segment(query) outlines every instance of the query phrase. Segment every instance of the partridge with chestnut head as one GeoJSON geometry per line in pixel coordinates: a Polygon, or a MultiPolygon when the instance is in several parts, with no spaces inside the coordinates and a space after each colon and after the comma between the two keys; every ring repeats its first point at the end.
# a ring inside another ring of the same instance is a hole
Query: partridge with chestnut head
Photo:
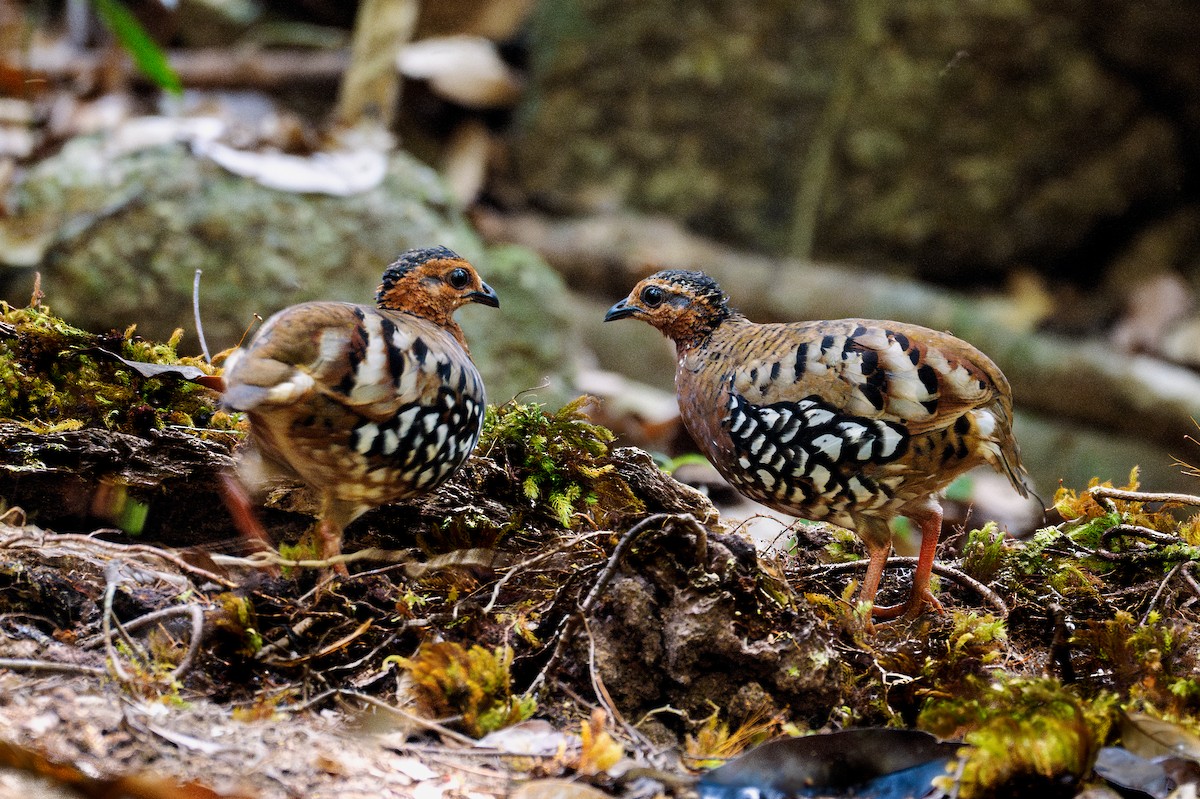
{"type": "Polygon", "coordinates": [[[667,269],[645,279],[607,312],[606,321],[628,318],[645,320],[675,342],[678,356],[676,386],[682,420],[699,447],[725,478],[747,497],[782,512],[812,520],[824,520],[853,529],[869,550],[869,565],[859,596],[872,606],[891,547],[890,519],[904,515],[921,528],[922,541],[911,594],[904,605],[872,608],[876,618],[918,614],[926,604],[941,607],[928,588],[943,515],[937,493],[960,474],[983,463],[1004,474],[1023,497],[1030,493],[1012,430],[1012,398],[1008,381],[987,355],[950,334],[899,322],[853,319],[775,324],[755,324],[732,308],[716,282],[700,272],[667,269]]]}
{"type": "Polygon", "coordinates": [[[497,308],[499,300],[470,264],[444,246],[407,251],[384,271],[375,306],[338,302],[308,302],[286,308],[270,318],[248,345],[234,353],[226,363],[224,405],[248,414],[253,451],[267,470],[297,478],[321,495],[320,530],[324,558],[340,555],[343,528],[367,509],[434,490],[465,463],[481,434],[486,399],[483,382],[469,354],[463,332],[452,316],[457,309],[472,301],[497,308]]]}

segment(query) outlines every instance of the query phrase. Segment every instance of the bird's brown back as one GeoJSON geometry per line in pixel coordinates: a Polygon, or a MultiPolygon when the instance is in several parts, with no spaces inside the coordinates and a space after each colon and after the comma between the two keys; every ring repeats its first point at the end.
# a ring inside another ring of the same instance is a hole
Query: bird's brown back
{"type": "Polygon", "coordinates": [[[755,324],[735,314],[698,343],[680,346],[676,382],[683,419],[703,451],[733,484],[755,499],[787,513],[858,527],[865,517],[886,518],[902,513],[906,505],[926,499],[968,469],[985,461],[1006,475],[1022,495],[1028,490],[1011,430],[1012,402],[1008,381],[986,355],[950,334],[895,322],[850,319],[783,324],[755,324]]]}
{"type": "Polygon", "coordinates": [[[368,506],[421,493],[435,487],[465,461],[478,440],[485,406],[484,383],[454,331],[412,314],[347,303],[315,302],[293,306],[270,318],[248,348],[237,352],[226,367],[226,405],[249,414],[253,439],[263,456],[284,472],[292,473],[311,486],[331,491],[336,499],[368,506]]]}

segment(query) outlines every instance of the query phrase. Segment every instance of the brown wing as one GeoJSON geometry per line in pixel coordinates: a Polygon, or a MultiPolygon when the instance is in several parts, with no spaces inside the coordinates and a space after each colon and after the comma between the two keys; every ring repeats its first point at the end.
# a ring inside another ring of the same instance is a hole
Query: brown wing
{"type": "Polygon", "coordinates": [[[301,404],[317,394],[373,421],[385,421],[409,403],[432,404],[450,374],[462,376],[461,391],[482,403],[482,385],[476,385],[475,373],[465,353],[449,333],[422,319],[348,303],[316,302],[289,307],[269,319],[249,347],[235,354],[226,368],[225,405],[238,410],[266,410],[270,407],[301,404]]]}
{"type": "Polygon", "coordinates": [[[731,346],[744,351],[730,359],[740,365],[732,377],[732,390],[757,404],[796,402],[814,395],[849,415],[903,424],[911,435],[950,426],[964,412],[1000,401],[1010,411],[1009,386],[1001,373],[987,357],[970,345],[950,335],[922,327],[892,322],[847,319],[797,324],[754,325],[746,328],[745,342],[733,337],[731,346]]]}

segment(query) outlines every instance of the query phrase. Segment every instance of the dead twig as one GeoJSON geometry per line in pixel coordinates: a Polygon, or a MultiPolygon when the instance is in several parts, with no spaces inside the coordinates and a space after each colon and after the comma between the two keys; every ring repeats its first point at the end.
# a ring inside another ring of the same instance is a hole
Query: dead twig
{"type": "Polygon", "coordinates": [[[316,695],[302,703],[277,708],[280,712],[295,713],[306,711],[331,698],[351,698],[380,709],[415,725],[436,732],[445,737],[468,746],[476,746],[476,740],[429,719],[425,719],[370,695],[347,689],[333,688],[316,695]]]}
{"type": "MultiPolygon", "coordinates": [[[[172,50],[169,54],[170,63],[186,86],[197,89],[243,88],[269,90],[302,85],[333,84],[345,73],[350,54],[344,49],[326,50],[307,48],[286,49],[211,47],[172,50]]],[[[51,80],[72,80],[87,79],[105,68],[105,54],[98,49],[75,50],[67,57],[56,54],[38,56],[34,47],[34,56],[29,68],[51,80]]],[[[148,80],[137,71],[128,76],[135,83],[143,83],[148,80]]]]}
{"type": "Polygon", "coordinates": [[[292,667],[302,665],[312,660],[328,655],[345,647],[364,634],[375,623],[370,618],[363,622],[353,631],[316,651],[285,660],[272,658],[270,659],[260,658],[261,661],[269,665],[280,667],[292,667]]]}
{"type": "Polygon", "coordinates": [[[106,582],[102,614],[102,639],[112,673],[120,682],[129,683],[133,679],[123,667],[114,642],[114,628],[128,648],[131,654],[141,661],[145,670],[150,673],[153,665],[149,657],[131,636],[131,631],[176,615],[189,615],[192,623],[188,648],[179,664],[162,678],[168,682],[179,679],[193,667],[203,636],[204,615],[201,608],[193,604],[163,609],[145,615],[123,625],[113,611],[113,603],[120,579],[119,570],[121,565],[119,561],[111,561],[105,571],[106,582]]]}
{"type": "MultiPolygon", "coordinates": [[[[37,528],[18,527],[13,534],[0,538],[0,549],[35,549],[44,556],[56,549],[79,557],[89,557],[97,550],[113,557],[121,557],[127,560],[139,560],[136,556],[143,555],[164,561],[193,576],[230,589],[238,587],[237,583],[189,563],[177,554],[161,548],[146,544],[127,544],[109,541],[95,536],[108,530],[98,530],[89,535],[60,533],[48,533],[37,528]]],[[[186,590],[190,585],[184,576],[154,571],[156,577],[186,590]]]]}
{"type": "Polygon", "coordinates": [[[1175,535],[1160,532],[1149,528],[1133,525],[1121,524],[1104,531],[1101,536],[1100,547],[1094,550],[1077,547],[1077,551],[1087,555],[1092,555],[1108,562],[1132,562],[1149,560],[1162,561],[1190,559],[1189,552],[1166,553],[1154,545],[1170,546],[1183,543],[1181,538],[1175,535]],[[1117,537],[1125,537],[1145,539],[1153,544],[1118,552],[1109,548],[1110,542],[1117,537]]]}
{"type": "Polygon", "coordinates": [[[202,324],[199,301],[200,281],[202,270],[196,268],[195,272],[193,286],[193,306],[194,320],[199,341],[206,363],[211,364],[211,358],[204,333],[202,324]]]}
{"type": "MultiPolygon", "coordinates": [[[[987,586],[958,569],[935,562],[932,567],[933,572],[971,589],[980,595],[1002,615],[1007,616],[1009,610],[1003,599],[987,586]]],[[[833,564],[822,564],[805,567],[799,571],[803,574],[834,574],[854,571],[865,568],[869,561],[865,559],[833,564]]],[[[887,560],[885,568],[900,567],[915,567],[919,559],[915,557],[900,557],[894,556],[887,560]]]]}
{"type": "Polygon", "coordinates": [[[1124,524],[1118,524],[1102,532],[1101,543],[1105,545],[1115,537],[1133,537],[1146,539],[1157,544],[1169,545],[1181,543],[1179,536],[1161,532],[1141,526],[1124,524]]]}
{"type": "Polygon", "coordinates": [[[1200,496],[1169,492],[1147,492],[1133,491],[1104,486],[1097,486],[1088,490],[1093,497],[1147,503],[1174,503],[1193,506],[1200,506],[1200,496]]]}
{"type": "Polygon", "coordinates": [[[549,550],[510,566],[494,585],[489,602],[483,607],[482,612],[486,614],[491,612],[498,601],[500,592],[510,579],[526,571],[541,562],[573,548],[581,542],[595,538],[610,535],[610,531],[597,531],[575,536],[565,541],[549,550]]]}
{"type": "MultiPolygon", "coordinates": [[[[237,566],[258,569],[269,569],[279,567],[314,569],[325,569],[338,564],[346,564],[359,561],[372,561],[413,565],[414,555],[412,550],[393,550],[378,548],[368,548],[349,553],[345,553],[325,559],[285,559],[273,551],[260,551],[247,556],[212,555],[213,563],[224,566],[237,566]]],[[[418,564],[414,565],[423,568],[425,564],[418,564]]]]}
{"type": "Polygon", "coordinates": [[[315,617],[305,615],[298,622],[285,632],[283,636],[262,646],[255,655],[258,660],[265,660],[278,651],[286,651],[291,641],[311,628],[316,622],[315,617]]]}
{"type": "Polygon", "coordinates": [[[1182,568],[1180,572],[1181,577],[1196,596],[1200,597],[1200,586],[1192,572],[1194,571],[1196,565],[1196,561],[1188,561],[1182,564],[1182,568]]]}
{"type": "Polygon", "coordinates": [[[0,669],[15,671],[79,674],[100,677],[106,676],[108,672],[103,668],[84,665],[34,659],[16,658],[0,658],[0,669]]]}
{"type": "MultiPolygon", "coordinates": [[[[204,616],[202,608],[194,604],[190,604],[160,609],[144,615],[125,623],[121,627],[126,633],[130,633],[154,623],[178,616],[188,615],[191,620],[191,630],[188,648],[180,662],[166,677],[170,680],[179,679],[193,667],[199,648],[204,636],[204,616]]],[[[110,641],[103,633],[80,641],[79,646],[85,649],[110,641]]]]}
{"type": "Polygon", "coordinates": [[[113,604],[119,579],[118,573],[120,565],[119,561],[111,561],[104,572],[106,582],[102,612],[102,627],[105,650],[110,669],[118,681],[124,683],[132,683],[132,678],[123,667],[114,642],[113,631],[114,625],[131,652],[145,661],[145,655],[114,616],[113,604]]]}
{"type": "Polygon", "coordinates": [[[1184,564],[1180,563],[1174,566],[1160,582],[1157,588],[1149,601],[1147,608],[1140,621],[1140,625],[1145,625],[1148,619],[1165,588],[1172,578],[1181,571],[1184,564]]]}
{"type": "Polygon", "coordinates": [[[605,712],[621,726],[630,742],[635,745],[648,760],[654,757],[656,753],[654,746],[637,728],[629,723],[617,708],[610,695],[596,666],[596,653],[595,640],[585,617],[582,622],[588,639],[589,669],[589,675],[594,694],[605,712]]]}

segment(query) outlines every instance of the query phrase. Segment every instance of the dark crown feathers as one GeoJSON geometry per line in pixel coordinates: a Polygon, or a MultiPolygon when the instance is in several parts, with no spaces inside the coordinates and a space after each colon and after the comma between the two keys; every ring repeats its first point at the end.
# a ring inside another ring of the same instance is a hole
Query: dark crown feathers
{"type": "Polygon", "coordinates": [[[462,260],[458,254],[443,246],[436,246],[427,248],[411,249],[401,254],[384,272],[376,296],[377,302],[404,277],[408,272],[432,260],[462,260]]]}

